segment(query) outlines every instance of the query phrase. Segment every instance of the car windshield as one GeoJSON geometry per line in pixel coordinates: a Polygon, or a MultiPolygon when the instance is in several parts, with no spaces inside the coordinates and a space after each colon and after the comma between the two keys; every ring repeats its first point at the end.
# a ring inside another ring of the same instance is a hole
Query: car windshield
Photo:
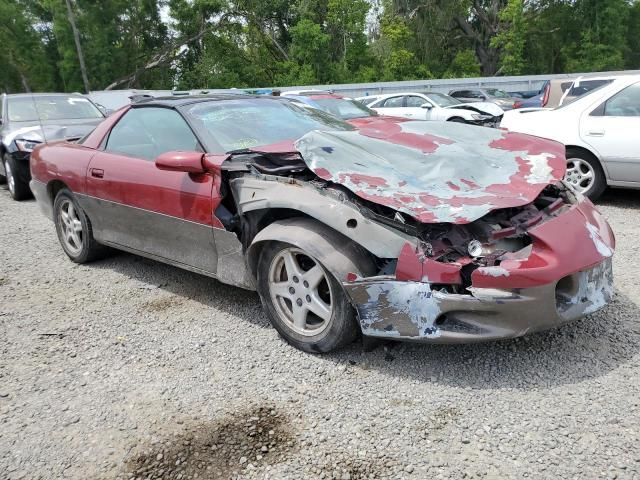
{"type": "Polygon", "coordinates": [[[79,96],[73,96],[53,95],[41,96],[29,96],[10,98],[8,100],[8,119],[15,122],[38,121],[79,119],[89,119],[102,118],[103,116],[97,107],[87,99],[79,96]]]}
{"type": "Polygon", "coordinates": [[[448,95],[439,93],[430,93],[426,95],[430,101],[441,107],[445,107],[455,105],[463,103],[462,102],[448,95]]]}
{"type": "Polygon", "coordinates": [[[504,91],[497,89],[485,89],[486,93],[490,96],[496,98],[510,98],[509,94],[504,91]]]}
{"type": "Polygon", "coordinates": [[[185,111],[195,127],[201,134],[210,152],[228,152],[273,144],[285,141],[296,140],[312,130],[354,130],[352,126],[320,110],[307,108],[292,102],[271,98],[251,98],[197,103],[186,106],[185,111]]]}
{"type": "Polygon", "coordinates": [[[584,98],[589,97],[595,93],[599,91],[610,84],[612,82],[607,82],[577,97],[572,97],[567,95],[563,100],[562,104],[553,109],[556,110],[564,108],[572,104],[578,100],[582,100],[584,98]]]}
{"type": "Polygon", "coordinates": [[[359,102],[347,99],[339,98],[313,98],[312,100],[320,106],[322,110],[338,117],[344,120],[366,117],[377,116],[377,113],[365,106],[359,102]]]}
{"type": "Polygon", "coordinates": [[[573,96],[578,97],[595,89],[602,86],[610,84],[614,79],[606,79],[604,80],[576,80],[572,85],[569,90],[568,96],[573,96]]]}

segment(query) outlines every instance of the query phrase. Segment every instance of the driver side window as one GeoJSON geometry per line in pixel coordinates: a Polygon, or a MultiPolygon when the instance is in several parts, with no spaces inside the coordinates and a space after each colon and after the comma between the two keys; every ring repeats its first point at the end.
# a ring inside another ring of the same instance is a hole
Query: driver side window
{"type": "Polygon", "coordinates": [[[423,104],[428,103],[427,100],[417,96],[408,96],[407,99],[407,107],[421,107],[423,104]]]}
{"type": "Polygon", "coordinates": [[[186,122],[178,112],[172,109],[155,107],[131,108],[111,130],[105,149],[107,151],[152,161],[161,154],[172,150],[185,151],[201,150],[197,139],[186,122]]]}
{"type": "Polygon", "coordinates": [[[604,110],[604,116],[633,117],[640,117],[640,83],[637,83],[624,89],[605,102],[604,110]]]}
{"type": "Polygon", "coordinates": [[[404,97],[402,96],[398,96],[396,97],[392,97],[385,100],[381,107],[386,108],[395,108],[402,107],[403,105],[403,101],[404,97]]]}

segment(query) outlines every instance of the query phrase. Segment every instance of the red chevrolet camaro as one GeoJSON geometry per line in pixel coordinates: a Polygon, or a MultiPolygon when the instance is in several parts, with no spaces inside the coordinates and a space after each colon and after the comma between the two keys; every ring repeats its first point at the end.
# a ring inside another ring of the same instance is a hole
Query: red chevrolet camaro
{"type": "Polygon", "coordinates": [[[610,227],[591,202],[562,183],[565,166],[564,148],[555,142],[499,130],[447,123],[376,119],[358,123],[357,128],[328,115],[283,99],[233,95],[146,100],[119,110],[78,142],[61,142],[36,148],[31,157],[32,189],[43,212],[53,220],[63,250],[74,262],[85,263],[104,255],[110,246],[185,268],[243,288],[257,290],[272,324],[288,342],[306,351],[326,352],[350,342],[358,335],[430,342],[467,342],[514,337],[559,325],[600,309],[610,301],[613,292],[611,264],[615,241],[610,227]]]}

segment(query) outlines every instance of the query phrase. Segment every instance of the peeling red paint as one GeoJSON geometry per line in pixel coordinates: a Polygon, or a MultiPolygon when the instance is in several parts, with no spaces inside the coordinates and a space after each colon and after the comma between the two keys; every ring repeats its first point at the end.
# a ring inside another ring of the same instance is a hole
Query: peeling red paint
{"type": "Polygon", "coordinates": [[[423,223],[470,223],[493,210],[523,206],[532,202],[547,185],[561,179],[564,174],[565,164],[564,147],[558,143],[524,135],[482,129],[475,144],[455,129],[447,130],[433,122],[401,121],[379,118],[377,120],[364,123],[357,132],[311,132],[296,142],[305,161],[319,177],[343,185],[362,198],[391,208],[411,216],[423,223]]]}
{"type": "Polygon", "coordinates": [[[348,272],[346,278],[347,281],[350,282],[354,282],[358,280],[360,278],[356,273],[352,272],[348,272]]]}
{"type": "Polygon", "coordinates": [[[460,179],[460,183],[461,182],[473,189],[481,188],[479,186],[479,185],[471,180],[465,179],[464,178],[460,179]]]}
{"type": "Polygon", "coordinates": [[[589,234],[587,223],[595,227],[603,244],[612,250],[615,246],[615,240],[610,227],[589,201],[586,200],[559,215],[527,230],[533,241],[531,252],[527,259],[511,259],[502,261],[499,266],[509,272],[508,276],[493,276],[484,274],[482,269],[475,270],[471,276],[472,286],[491,288],[525,288],[544,285],[557,281],[566,276],[589,268],[599,263],[605,258],[595,245],[589,234]],[[581,245],[576,250],[575,245],[581,245]]]}
{"type": "Polygon", "coordinates": [[[422,279],[423,265],[414,246],[407,242],[403,247],[398,258],[395,275],[397,280],[406,281],[421,281],[422,279]]]}
{"type": "Polygon", "coordinates": [[[341,184],[347,180],[350,180],[354,184],[360,186],[362,183],[370,187],[386,187],[387,185],[386,180],[383,178],[360,174],[354,174],[350,175],[346,174],[342,174],[339,176],[341,184]]]}
{"type": "Polygon", "coordinates": [[[373,122],[361,127],[358,132],[365,136],[389,141],[396,144],[421,150],[425,154],[433,153],[438,149],[440,145],[450,145],[455,143],[453,140],[435,135],[407,133],[401,130],[400,122],[392,121],[388,121],[385,119],[381,119],[377,122],[373,122]]]}
{"type": "Polygon", "coordinates": [[[330,172],[327,169],[323,168],[318,168],[314,170],[314,173],[319,177],[325,180],[330,180],[332,176],[330,172]]]}
{"type": "Polygon", "coordinates": [[[295,146],[293,140],[286,140],[284,141],[267,145],[253,147],[250,150],[257,153],[297,153],[298,151],[295,146]]]}
{"type": "Polygon", "coordinates": [[[462,284],[460,273],[461,265],[456,263],[443,263],[427,258],[420,252],[416,252],[416,248],[407,242],[403,247],[399,256],[395,274],[397,280],[406,281],[415,281],[436,284],[462,284]]]}

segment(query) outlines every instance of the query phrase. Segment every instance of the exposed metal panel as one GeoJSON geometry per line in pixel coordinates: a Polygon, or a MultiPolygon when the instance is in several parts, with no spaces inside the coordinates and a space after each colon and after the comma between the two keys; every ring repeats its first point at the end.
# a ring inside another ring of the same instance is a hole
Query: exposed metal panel
{"type": "Polygon", "coordinates": [[[296,210],[318,220],[351,239],[379,258],[396,258],[406,242],[415,242],[414,238],[367,219],[354,204],[350,202],[344,193],[320,189],[308,183],[281,177],[261,175],[233,179],[230,183],[241,214],[253,210],[280,208],[296,210]]]}
{"type": "Polygon", "coordinates": [[[353,131],[313,131],[300,138],[295,145],[309,167],[321,178],[343,185],[361,198],[386,206],[409,215],[424,223],[469,223],[496,209],[519,206],[531,203],[548,183],[561,179],[565,171],[564,147],[558,143],[493,129],[441,122],[408,121],[404,122],[381,122],[353,131]]]}
{"type": "Polygon", "coordinates": [[[118,245],[192,267],[215,275],[217,270],[217,258],[212,227],[166,215],[76,193],[78,201],[91,220],[95,238],[100,242],[118,245]]]}

